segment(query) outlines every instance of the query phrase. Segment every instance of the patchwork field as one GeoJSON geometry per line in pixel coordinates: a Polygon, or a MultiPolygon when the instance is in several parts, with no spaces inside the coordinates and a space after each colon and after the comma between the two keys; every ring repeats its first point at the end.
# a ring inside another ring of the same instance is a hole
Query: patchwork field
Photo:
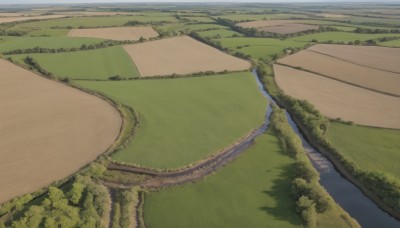
{"type": "Polygon", "coordinates": [[[179,74],[181,75],[208,71],[221,72],[226,70],[233,71],[245,70],[250,68],[251,64],[247,61],[228,55],[212,47],[197,41],[187,36],[180,36],[182,37],[177,37],[125,46],[124,47],[135,63],[139,70],[141,76],[153,76],[179,74]]]}
{"type": "Polygon", "coordinates": [[[48,185],[52,182],[66,177],[93,160],[111,146],[118,135],[122,121],[119,113],[115,108],[105,101],[96,97],[56,82],[45,79],[26,70],[0,59],[0,101],[2,108],[0,115],[0,157],[0,204],[16,196],[37,190],[48,185]]]}
{"type": "Polygon", "coordinates": [[[356,163],[360,168],[368,170],[373,170],[390,173],[400,179],[400,154],[398,148],[400,148],[400,131],[396,130],[384,129],[369,127],[352,125],[348,125],[340,123],[332,122],[328,128],[327,137],[334,147],[338,149],[342,154],[356,163]]]}
{"type": "Polygon", "coordinates": [[[285,93],[296,98],[307,100],[313,104],[323,114],[330,118],[341,118],[345,120],[364,125],[389,128],[400,128],[400,99],[392,96],[383,94],[354,86],[331,79],[314,74],[279,65],[274,65],[275,77],[277,84],[285,93]]]}
{"type": "MultiPolygon", "coordinates": [[[[101,39],[91,38],[79,38],[57,37],[5,37],[5,42],[0,42],[0,52],[5,52],[20,49],[28,49],[37,47],[53,49],[64,48],[79,48],[83,45],[92,45],[100,43],[105,40],[101,39]]],[[[4,38],[4,37],[0,37],[0,38],[4,38]]]]}
{"type": "Polygon", "coordinates": [[[342,32],[336,31],[338,32],[326,32],[310,34],[289,38],[286,40],[297,41],[310,42],[314,40],[321,42],[335,41],[336,42],[353,42],[357,40],[362,41],[363,41],[385,37],[393,37],[400,36],[397,34],[366,34],[358,33],[346,32],[342,32]]]}
{"type": "Polygon", "coordinates": [[[324,75],[329,77],[335,79],[375,91],[392,94],[400,96],[400,74],[374,69],[358,65],[339,59],[307,50],[305,50],[278,60],[279,63],[292,66],[297,68],[301,67],[301,69],[324,75]]]}
{"type": "Polygon", "coordinates": [[[115,27],[111,28],[105,28],[83,29],[71,29],[67,36],[74,37],[89,37],[106,39],[115,40],[138,40],[142,37],[147,39],[150,38],[157,37],[158,33],[151,27],[115,27]]]}
{"type": "Polygon", "coordinates": [[[0,17],[0,24],[3,23],[16,22],[20,21],[33,20],[42,20],[58,18],[67,17],[64,15],[46,15],[44,16],[30,16],[24,17],[26,16],[18,17],[0,17]]]}
{"type": "Polygon", "coordinates": [[[362,46],[340,45],[319,44],[311,47],[307,50],[313,51],[331,56],[348,61],[353,63],[378,69],[400,73],[400,66],[399,62],[400,56],[400,49],[398,48],[379,47],[373,46],[362,46]]]}
{"type": "Polygon", "coordinates": [[[200,182],[149,193],[145,199],[144,212],[146,227],[169,227],[173,228],[184,227],[302,227],[301,218],[294,212],[295,204],[291,196],[291,184],[287,180],[291,178],[291,171],[295,162],[279,148],[279,140],[270,133],[257,138],[255,144],[235,161],[211,176],[200,182]]]}
{"type": "Polygon", "coordinates": [[[255,128],[259,127],[263,121],[266,108],[266,101],[258,90],[254,77],[250,72],[246,73],[234,73],[222,75],[189,78],[127,81],[111,82],[76,81],[80,86],[103,92],[132,107],[140,113],[141,119],[141,125],[134,139],[125,149],[114,154],[113,159],[120,161],[158,168],[177,168],[199,160],[229,145],[255,128]]]}
{"type": "Polygon", "coordinates": [[[285,34],[289,34],[306,31],[309,30],[315,30],[319,28],[320,27],[315,25],[297,24],[286,24],[282,25],[270,26],[266,27],[258,28],[259,31],[263,31],[272,33],[285,34]]]}
{"type": "Polygon", "coordinates": [[[310,30],[317,29],[320,27],[317,25],[310,25],[299,23],[295,20],[261,20],[257,21],[254,21],[238,23],[237,25],[242,27],[245,28],[255,28],[260,31],[264,31],[273,33],[284,34],[288,34],[300,32],[310,30]]]}
{"type": "Polygon", "coordinates": [[[275,55],[283,53],[284,49],[290,47],[298,48],[303,47],[309,43],[293,41],[276,39],[270,38],[259,38],[237,37],[232,38],[227,38],[217,39],[215,40],[220,42],[222,46],[233,50],[234,51],[240,52],[250,56],[255,59],[263,58],[266,59],[271,59],[275,55]]]}
{"type": "MultiPolygon", "coordinates": [[[[70,52],[50,54],[29,54],[29,56],[33,58],[45,69],[60,78],[67,77],[71,79],[101,79],[106,80],[110,77],[118,75],[122,77],[138,77],[139,73],[135,65],[123,48],[119,46],[104,48],[92,50],[84,51],[70,52]]],[[[22,55],[12,55],[12,58],[22,64],[28,55],[24,54],[22,55]]]]}

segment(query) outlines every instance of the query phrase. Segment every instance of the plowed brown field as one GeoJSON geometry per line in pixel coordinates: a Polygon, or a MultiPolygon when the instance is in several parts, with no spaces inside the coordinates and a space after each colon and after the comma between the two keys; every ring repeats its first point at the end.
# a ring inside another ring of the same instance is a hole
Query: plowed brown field
{"type": "Polygon", "coordinates": [[[311,46],[308,50],[328,55],[348,61],[352,63],[358,64],[378,69],[400,73],[400,48],[394,48],[371,46],[361,46],[341,45],[321,44],[311,46]]]}
{"type": "Polygon", "coordinates": [[[296,98],[307,100],[314,105],[323,114],[331,118],[341,118],[345,120],[352,121],[358,124],[380,127],[391,128],[400,128],[400,99],[396,97],[375,92],[354,86],[331,79],[310,73],[279,65],[274,65],[275,78],[278,85],[285,93],[296,98]]]}
{"type": "Polygon", "coordinates": [[[0,159],[0,204],[16,196],[37,190],[55,181],[66,177],[93,160],[99,155],[104,152],[112,145],[119,133],[122,121],[119,112],[107,102],[99,98],[56,82],[43,78],[4,60],[0,60],[0,159]]]}
{"type": "Polygon", "coordinates": [[[164,75],[179,74],[183,75],[192,73],[210,71],[221,72],[225,70],[232,71],[245,70],[250,68],[251,64],[244,60],[226,54],[212,47],[197,41],[187,36],[180,36],[182,37],[177,37],[154,41],[131,45],[124,46],[125,49],[131,57],[138,68],[141,76],[151,76],[164,75]]]}
{"type": "Polygon", "coordinates": [[[115,40],[138,40],[142,37],[148,39],[148,38],[157,37],[158,33],[151,27],[114,27],[110,28],[105,28],[83,29],[71,29],[67,36],[74,37],[86,37],[99,38],[115,40]]]}
{"type": "Polygon", "coordinates": [[[324,75],[346,82],[377,91],[396,95],[400,96],[400,74],[374,69],[350,63],[346,61],[325,55],[310,51],[305,50],[292,55],[291,55],[279,60],[278,62],[284,64],[296,67],[300,67],[307,70],[324,75]]]}

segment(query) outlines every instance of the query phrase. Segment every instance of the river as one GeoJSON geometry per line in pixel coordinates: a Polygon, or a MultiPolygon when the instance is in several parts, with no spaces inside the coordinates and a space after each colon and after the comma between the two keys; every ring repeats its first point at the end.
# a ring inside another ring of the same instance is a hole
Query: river
{"type": "MultiPolygon", "coordinates": [[[[320,174],[320,184],[325,188],[335,201],[337,203],[355,219],[356,219],[361,226],[365,228],[372,228],[381,227],[383,228],[400,227],[400,222],[381,209],[371,200],[363,194],[361,190],[356,187],[355,185],[345,178],[337,171],[333,165],[325,156],[320,153],[307,142],[288,112],[285,109],[287,120],[294,131],[300,138],[302,142],[304,150],[305,150],[313,165],[320,174]]],[[[270,104],[277,104],[264,88],[260,80],[259,79],[255,70],[252,71],[256,79],[258,87],[264,96],[266,97],[270,104]]],[[[267,114],[265,118],[269,118],[272,111],[271,105],[269,105],[267,114]]]]}

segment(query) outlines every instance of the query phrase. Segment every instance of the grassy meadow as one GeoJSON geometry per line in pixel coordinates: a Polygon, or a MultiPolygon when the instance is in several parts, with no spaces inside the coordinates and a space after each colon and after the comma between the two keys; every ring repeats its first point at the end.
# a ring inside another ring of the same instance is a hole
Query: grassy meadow
{"type": "Polygon", "coordinates": [[[141,125],[133,141],[123,150],[113,155],[114,160],[139,164],[145,166],[157,168],[178,168],[199,160],[229,145],[255,128],[259,127],[263,121],[266,108],[266,101],[258,90],[254,77],[251,73],[233,73],[224,75],[192,78],[107,82],[76,81],[80,86],[94,90],[101,91],[131,107],[138,111],[141,117],[141,125]]]}
{"type": "Polygon", "coordinates": [[[223,38],[235,36],[240,36],[238,37],[244,36],[243,34],[227,29],[214,29],[216,30],[203,31],[197,32],[200,36],[205,37],[210,37],[212,38],[217,36],[221,38],[223,38]]]}
{"type": "Polygon", "coordinates": [[[266,134],[257,138],[254,145],[241,155],[238,159],[212,175],[197,183],[165,189],[158,192],[152,192],[146,195],[144,213],[146,226],[154,228],[161,227],[170,228],[189,227],[275,227],[302,227],[302,220],[295,212],[295,203],[291,196],[291,186],[290,182],[294,161],[281,150],[279,140],[273,134],[266,134]]]}
{"type": "Polygon", "coordinates": [[[353,161],[362,169],[380,171],[390,173],[400,179],[400,155],[399,151],[400,145],[400,130],[395,130],[369,127],[353,125],[347,125],[342,123],[332,122],[328,129],[327,138],[338,151],[353,161]]]}
{"type": "Polygon", "coordinates": [[[307,35],[299,36],[287,39],[288,41],[292,41],[311,42],[312,40],[316,40],[319,42],[326,42],[330,41],[339,42],[349,42],[358,40],[363,41],[385,37],[396,37],[400,35],[398,34],[366,34],[347,32],[324,32],[322,33],[309,34],[307,35]]]}
{"type": "Polygon", "coordinates": [[[303,47],[308,44],[304,42],[300,42],[293,40],[282,40],[270,38],[254,38],[239,37],[235,38],[229,38],[215,39],[218,41],[225,47],[229,48],[235,51],[241,52],[250,56],[255,59],[263,58],[267,59],[271,59],[273,55],[280,54],[284,51],[284,49],[289,47],[293,47],[298,48],[303,47]]]}
{"type": "Polygon", "coordinates": [[[17,49],[26,49],[38,47],[55,49],[62,48],[80,48],[83,44],[88,45],[92,45],[100,43],[105,40],[102,39],[94,38],[68,37],[6,37],[4,42],[0,42],[0,52],[4,52],[11,51],[17,49]]]}
{"type": "MultiPolygon", "coordinates": [[[[97,79],[106,80],[112,76],[119,75],[123,77],[138,77],[139,73],[135,65],[129,56],[122,47],[116,45],[115,47],[103,48],[85,51],[70,52],[49,54],[28,54],[32,57],[45,69],[60,78],[67,77],[74,79],[85,79],[90,80],[97,79]]],[[[21,55],[12,55],[13,59],[21,63],[24,63],[24,58],[29,55],[23,54],[21,55]]]]}

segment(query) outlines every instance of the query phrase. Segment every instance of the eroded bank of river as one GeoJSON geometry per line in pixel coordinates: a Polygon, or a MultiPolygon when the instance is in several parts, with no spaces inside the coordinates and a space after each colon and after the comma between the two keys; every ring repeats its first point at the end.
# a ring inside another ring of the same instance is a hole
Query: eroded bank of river
{"type": "MultiPolygon", "coordinates": [[[[288,112],[285,110],[287,119],[292,128],[301,139],[304,148],[317,171],[320,173],[320,183],[329,193],[336,202],[355,219],[357,220],[362,227],[369,228],[383,227],[387,228],[394,227],[400,227],[400,222],[382,210],[371,200],[362,193],[355,185],[345,178],[337,171],[333,165],[325,156],[320,153],[307,142],[288,112]]],[[[252,71],[255,77],[259,88],[263,95],[267,98],[270,103],[277,104],[264,88],[257,75],[256,71],[252,71]]],[[[272,109],[269,107],[267,112],[271,112],[272,109]]],[[[271,113],[267,113],[267,119],[271,113]]]]}

